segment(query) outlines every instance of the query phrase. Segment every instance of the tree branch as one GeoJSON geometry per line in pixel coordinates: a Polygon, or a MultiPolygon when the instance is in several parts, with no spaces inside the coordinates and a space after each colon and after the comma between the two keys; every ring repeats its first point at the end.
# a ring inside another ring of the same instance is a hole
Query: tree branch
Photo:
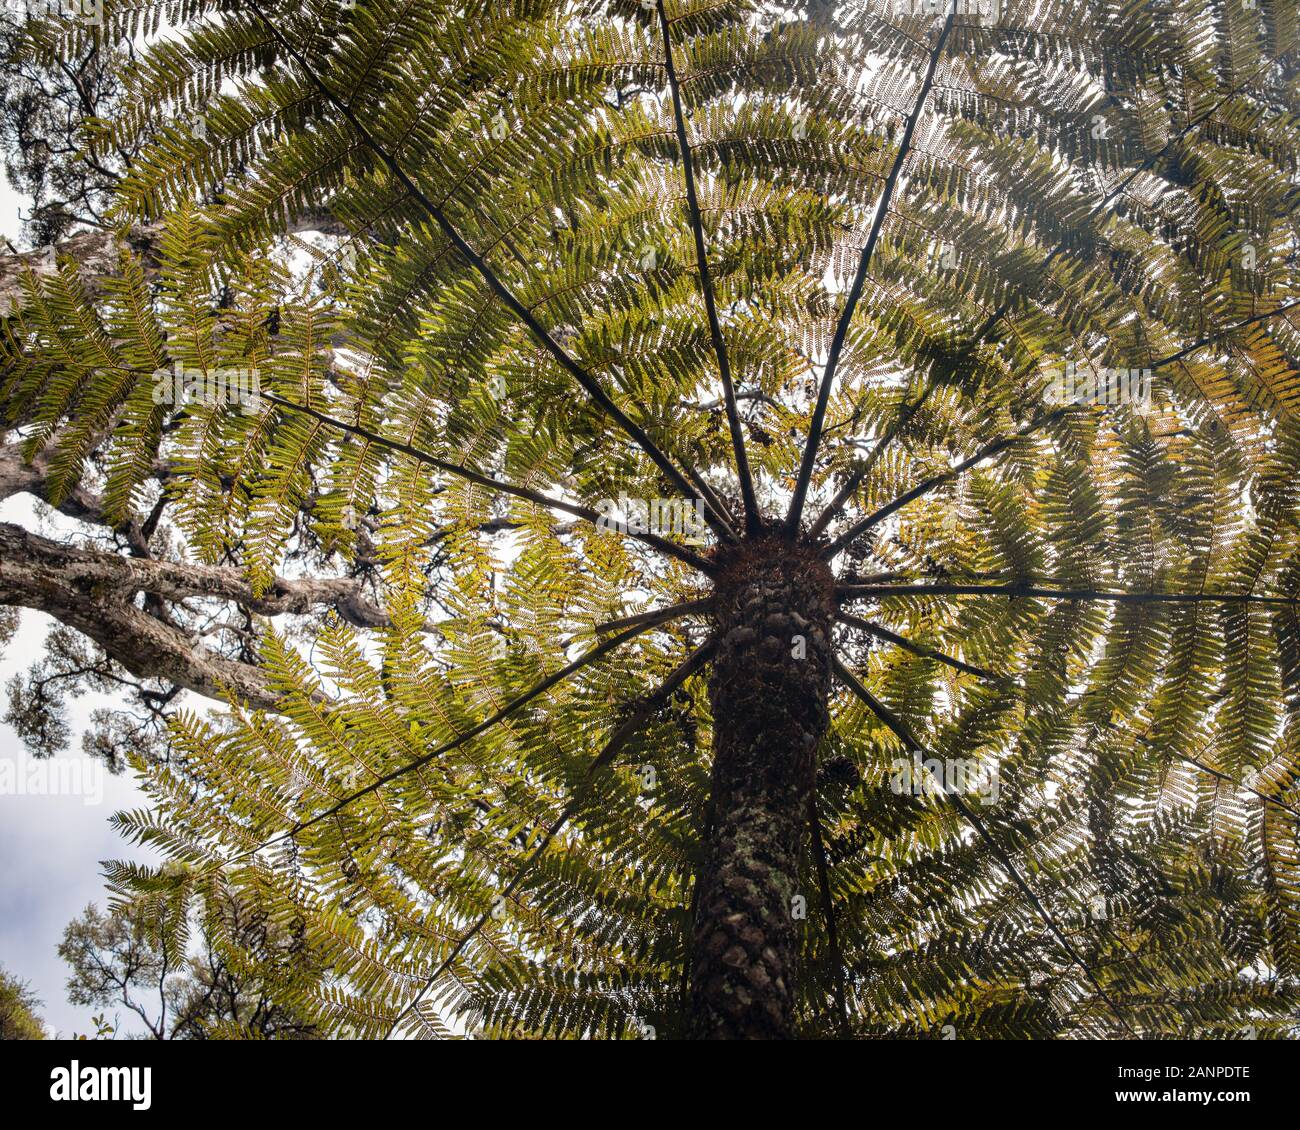
{"type": "MultiPolygon", "coordinates": [[[[838,555],[862,533],[900,508],[933,488],[953,479],[979,462],[993,455],[1070,411],[1071,406],[1048,413],[1027,425],[1014,435],[994,442],[948,472],[932,477],[856,523],[836,538],[823,555],[828,559],[838,555]]],[[[1300,298],[1257,314],[1201,338],[1175,353],[1151,362],[1145,367],[1153,370],[1173,364],[1225,336],[1257,323],[1283,314],[1300,306],[1300,298]]],[[[837,505],[842,506],[852,492],[846,487],[818,521],[818,528],[837,505]]],[[[874,462],[877,452],[873,451],[867,466],[874,462]]],[[[850,484],[854,490],[862,476],[850,484]]],[[[881,440],[882,445],[893,436],[881,440]]]]}
{"type": "Polygon", "coordinates": [[[932,648],[918,644],[879,625],[856,616],[839,612],[837,619],[849,626],[857,628],[921,657],[936,660],[962,672],[990,681],[1004,684],[1010,682],[1008,677],[964,662],[932,648]]]}
{"type": "MultiPolygon", "coordinates": [[[[261,392],[260,397],[283,408],[299,412],[375,444],[407,455],[435,468],[489,489],[511,494],[541,506],[557,509],[596,524],[600,523],[603,516],[591,508],[559,500],[528,488],[518,486],[440,459],[409,444],[389,439],[361,426],[345,422],[308,406],[296,403],[269,392],[261,392]]],[[[658,535],[615,530],[643,542],[707,574],[714,572],[714,566],[701,556],[658,535]]]]}
{"type": "Polygon", "coordinates": [[[1283,314],[1300,306],[1300,298],[1273,309],[1258,313],[1235,324],[1201,338],[1175,353],[1150,363],[1146,367],[1154,370],[1178,362],[1207,345],[1212,344],[1223,337],[1254,324],[1283,314]]]}
{"type": "Polygon", "coordinates": [[[55,506],[59,512],[74,519],[123,533],[137,556],[149,556],[148,543],[150,530],[133,519],[115,526],[107,518],[101,497],[77,483],[56,504],[52,503],[48,485],[51,445],[47,445],[30,462],[23,460],[20,444],[0,444],[0,501],[21,493],[27,493],[55,506]]]}
{"type": "MultiPolygon", "coordinates": [[[[131,570],[143,563],[114,555],[72,549],[5,523],[0,525],[0,603],[30,608],[48,614],[97,643],[110,658],[139,678],[157,678],[218,701],[232,694],[261,709],[276,710],[280,696],[272,690],[267,674],[256,665],[224,659],[199,647],[190,635],[135,606],[131,597],[145,587],[132,579],[131,570]]],[[[180,592],[180,574],[153,573],[154,583],[180,592]]]]}
{"type": "MultiPolygon", "coordinates": [[[[120,275],[120,256],[124,250],[132,252],[141,259],[148,276],[157,269],[156,247],[166,225],[162,222],[131,226],[126,230],[94,229],[77,232],[56,243],[0,257],[0,316],[6,314],[23,296],[22,280],[31,274],[42,277],[54,274],[60,261],[69,260],[75,263],[90,295],[95,296],[102,293],[102,280],[120,275]]],[[[288,234],[316,231],[331,235],[346,235],[346,229],[324,208],[305,212],[292,218],[284,230],[288,234]]]]}
{"type": "Polygon", "coordinates": [[[635,625],[654,625],[689,614],[709,612],[715,604],[713,597],[707,597],[633,615],[601,624],[595,630],[597,634],[603,634],[635,625]]]}
{"type": "Polygon", "coordinates": [[[850,600],[879,597],[912,595],[933,596],[998,596],[1139,604],[1166,602],[1210,602],[1294,606],[1300,602],[1300,596],[1289,597],[1248,593],[1203,592],[1199,593],[1135,592],[1120,592],[1097,590],[1044,588],[1025,582],[1008,584],[977,585],[959,584],[843,585],[836,588],[837,595],[850,600]]]}
{"type": "Polygon", "coordinates": [[[1040,417],[1010,436],[1002,437],[986,446],[948,471],[932,476],[879,509],[859,520],[836,538],[822,553],[822,557],[828,560],[838,555],[863,533],[912,501],[937,487],[957,478],[971,468],[1067,414],[1070,409],[1061,408],[1040,417]]]}
{"type": "Polygon", "coordinates": [[[100,597],[129,600],[137,593],[151,593],[167,600],[210,599],[232,601],[260,615],[305,614],[319,607],[331,607],[347,622],[361,628],[384,628],[390,623],[387,614],[364,597],[359,582],[350,578],[275,578],[268,590],[258,595],[238,568],[128,557],[87,548],[78,548],[40,536],[9,523],[0,523],[0,552],[6,561],[21,562],[29,568],[42,571],[61,583],[100,597]]]}
{"type": "Polygon", "coordinates": [[[448,753],[490,729],[520,708],[623,643],[635,638],[654,627],[656,622],[641,622],[603,641],[578,658],[513,699],[486,719],[460,734],[455,738],[377,778],[369,784],[346,796],[328,808],[260,846],[258,850],[295,835],[335,814],[356,800],[448,753]]]}
{"type": "Polygon", "coordinates": [[[921,407],[934,387],[931,383],[917,400],[903,406],[893,423],[879,439],[859,468],[852,473],[844,485],[822,512],[809,530],[809,538],[818,538],[867,477],[887,447],[921,407]]]}

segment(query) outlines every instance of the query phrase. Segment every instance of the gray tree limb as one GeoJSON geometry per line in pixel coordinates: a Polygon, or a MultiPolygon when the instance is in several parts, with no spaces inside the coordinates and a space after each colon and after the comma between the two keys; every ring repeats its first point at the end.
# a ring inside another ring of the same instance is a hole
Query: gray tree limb
{"type": "MultiPolygon", "coordinates": [[[[106,229],[90,229],[77,232],[54,244],[27,251],[0,256],[0,315],[7,313],[22,297],[22,279],[30,270],[39,276],[54,274],[60,260],[66,258],[75,261],[84,284],[92,294],[97,291],[97,281],[119,274],[119,258],[123,249],[129,249],[142,258],[148,271],[156,265],[157,259],[155,248],[163,227],[162,223],[135,226],[125,233],[106,229]]],[[[316,231],[331,235],[346,235],[346,229],[324,209],[297,216],[285,229],[287,235],[316,231]]]]}
{"type": "Polygon", "coordinates": [[[389,623],[385,614],[362,596],[358,582],[344,578],[276,579],[267,593],[257,595],[238,569],[127,557],[90,548],[65,545],[8,523],[0,523],[0,603],[36,609],[83,633],[132,674],[142,678],[159,678],[208,697],[221,700],[232,693],[255,707],[275,710],[278,699],[265,672],[256,665],[227,659],[208,650],[191,635],[135,605],[136,594],[150,593],[172,601],[199,598],[231,600],[259,614],[302,613],[329,606],[350,622],[361,627],[380,627],[389,623]]]}

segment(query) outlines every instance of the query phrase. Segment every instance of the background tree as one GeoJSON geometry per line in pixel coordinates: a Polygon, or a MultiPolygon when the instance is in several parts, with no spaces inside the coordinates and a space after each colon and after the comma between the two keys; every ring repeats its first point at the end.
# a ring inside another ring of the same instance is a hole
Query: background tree
{"type": "Polygon", "coordinates": [[[316,1038],[318,1027],[284,1002],[285,987],[293,978],[320,974],[301,936],[279,928],[263,914],[235,899],[205,909],[197,939],[190,934],[189,907],[174,898],[140,899],[103,914],[93,905],[68,925],[58,951],[73,971],[68,983],[69,998],[74,1004],[133,1013],[152,1039],[227,1039],[316,1038]]]}
{"type": "MultiPolygon", "coordinates": [[[[293,980],[291,1003],[327,1031],[576,1035],[1287,1035],[1294,1029],[1300,956],[1300,852],[1296,839],[1297,535],[1296,14],[1293,2],[1054,3],[945,14],[887,6],[645,0],[270,5],[187,5],[171,35],[153,38],[150,7],[106,5],[105,29],[45,31],[69,55],[98,35],[139,37],[118,112],[93,135],[136,156],[112,190],[115,220],[159,233],[148,258],[123,247],[116,272],[66,265],[26,279],[2,352],[15,487],[127,544],[85,544],[8,529],[0,598],[51,613],[129,676],[228,699],[232,709],[205,720],[171,706],[167,763],[148,767],[152,809],[119,817],[123,831],[184,863],[195,898],[234,893],[302,931],[325,972],[293,980]],[[1057,403],[1052,374],[1071,362],[1092,376],[1117,367],[1151,373],[1152,405],[1057,403]],[[216,395],[168,404],[154,375],[177,366],[201,374],[257,368],[261,393],[249,412],[216,395]],[[604,522],[621,499],[698,501],[708,532],[604,522]],[[340,243],[285,238],[324,211],[349,234],[340,243]],[[273,627],[261,616],[324,614],[273,627]]],[[[122,866],[109,875],[122,898],[163,878],[122,866]]],[[[60,644],[68,679],[97,677],[60,644]]]]}
{"type": "Polygon", "coordinates": [[[37,1000],[28,985],[0,968],[0,1040],[37,1040],[45,1038],[45,1026],[35,1012],[41,1002],[37,1000]]]}
{"type": "Polygon", "coordinates": [[[131,58],[131,39],[84,38],[72,55],[59,48],[54,25],[29,20],[7,8],[0,15],[0,56],[6,63],[6,87],[0,107],[0,142],[5,154],[5,172],[11,184],[30,198],[33,204],[25,223],[25,235],[36,245],[49,245],[78,226],[105,227],[112,188],[131,162],[132,151],[99,147],[87,131],[91,119],[109,119],[119,106],[122,92],[117,69],[131,58]]]}
{"type": "MultiPolygon", "coordinates": [[[[168,126],[190,130],[195,124],[152,115],[132,140],[102,146],[96,130],[122,110],[120,72],[134,57],[138,38],[130,27],[117,27],[69,42],[59,21],[26,18],[7,11],[0,14],[0,53],[6,77],[0,132],[9,182],[35,202],[24,229],[35,250],[0,257],[0,309],[21,301],[22,278],[57,273],[61,262],[75,262],[91,294],[119,271],[121,253],[130,251],[146,279],[154,279],[159,265],[158,224],[134,224],[120,231],[105,219],[113,188],[147,142],[168,126]]],[[[346,583],[300,588],[287,602],[253,600],[235,570],[234,614],[209,601],[211,576],[192,575],[173,595],[140,594],[138,586],[101,585],[94,600],[82,597],[64,609],[63,622],[80,624],[86,635],[70,627],[49,634],[42,658],[9,682],[6,718],[39,757],[65,749],[70,735],[68,701],[87,692],[113,693],[121,700],[113,709],[97,709],[83,742],[84,750],[120,772],[127,749],[164,756],[165,722],[186,682],[210,690],[217,684],[206,655],[235,657],[237,666],[218,667],[257,698],[258,675],[247,666],[256,632],[252,617],[281,607],[301,611],[334,604],[362,622],[383,620],[361,595],[361,586],[346,583]],[[113,609],[114,605],[139,599],[143,609],[113,609]],[[174,675],[188,666],[192,675],[175,682],[174,675]],[[153,641],[138,648],[142,634],[153,641]],[[104,600],[115,586],[119,597],[104,600]]],[[[146,511],[123,521],[94,490],[81,485],[58,498],[57,513],[70,520],[81,549],[108,548],[107,567],[120,568],[119,553],[138,558],[173,556],[177,547],[163,487],[175,470],[161,463],[152,472],[159,489],[146,511]]],[[[12,442],[0,455],[0,498],[28,494],[38,499],[38,516],[58,484],[58,469],[40,456],[28,463],[12,442]]],[[[10,527],[5,559],[20,566],[10,575],[30,581],[28,536],[10,527]]],[[[318,209],[286,225],[286,231],[340,232],[337,222],[318,209]]],[[[7,643],[17,625],[14,607],[7,607],[0,636],[7,643]]],[[[106,432],[91,439],[86,452],[96,462],[106,432]]]]}

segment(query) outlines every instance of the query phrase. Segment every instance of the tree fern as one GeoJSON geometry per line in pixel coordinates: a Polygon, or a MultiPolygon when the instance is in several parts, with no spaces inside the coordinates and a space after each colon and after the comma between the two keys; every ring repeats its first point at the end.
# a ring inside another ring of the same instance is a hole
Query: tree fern
{"type": "MultiPolygon", "coordinates": [[[[177,711],[166,763],[139,758],[152,809],[117,818],[122,834],[157,848],[204,906],[232,897],[304,939],[314,972],[272,980],[296,1015],[333,1034],[546,1037],[913,1035],[980,1037],[1293,1035],[1297,1013],[1296,563],[1297,537],[1296,8],[1289,0],[1005,3],[995,19],[918,7],[636,0],[209,5],[106,2],[103,29],[34,27],[27,51],[74,55],[93,37],[141,36],[120,115],[86,124],[98,142],[137,154],[111,198],[122,230],[162,233],[105,284],[63,267],[27,284],[3,336],[6,410],[29,458],[49,457],[51,501],[101,479],[112,524],[160,502],[189,554],[247,577],[246,610],[286,592],[295,566],[365,577],[384,612],[247,628],[240,660],[266,677],[266,698],[205,717],[177,711]],[[257,406],[155,404],[155,371],[256,369],[257,406]],[[1058,402],[1052,380],[1070,364],[1098,389],[1116,368],[1150,378],[1150,404],[1058,402]],[[702,527],[637,525],[627,501],[698,505],[702,527]],[[346,236],[286,240],[322,213],[346,236]]],[[[164,874],[119,867],[112,879],[124,899],[164,874]]]]}

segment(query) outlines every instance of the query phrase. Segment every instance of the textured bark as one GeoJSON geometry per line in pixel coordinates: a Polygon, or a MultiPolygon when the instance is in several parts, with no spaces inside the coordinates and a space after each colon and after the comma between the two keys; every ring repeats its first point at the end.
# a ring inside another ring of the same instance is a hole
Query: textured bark
{"type": "MultiPolygon", "coordinates": [[[[120,254],[128,249],[141,258],[147,274],[153,274],[158,262],[156,247],[164,224],[136,225],[125,233],[101,229],[90,229],[77,232],[55,244],[0,257],[0,316],[9,313],[23,298],[22,281],[30,272],[40,277],[56,273],[60,259],[71,260],[77,267],[83,283],[91,295],[101,293],[103,279],[116,276],[120,270],[120,254]]],[[[325,209],[309,211],[293,219],[285,228],[289,234],[317,231],[331,235],[344,235],[347,231],[325,209]]]]}
{"type": "Polygon", "coordinates": [[[100,497],[79,483],[66,492],[55,502],[52,497],[49,484],[50,462],[53,446],[48,446],[28,462],[22,456],[21,443],[6,443],[0,446],[0,501],[25,492],[54,506],[60,512],[77,520],[115,530],[124,536],[138,556],[149,557],[148,540],[139,521],[133,519],[116,526],[109,522],[100,497]]]}
{"type": "Polygon", "coordinates": [[[187,633],[136,606],[137,593],[149,593],[174,601],[190,598],[229,599],[261,614],[303,613],[329,605],[354,624],[373,628],[388,623],[386,615],[363,598],[356,582],[348,579],[278,579],[267,593],[256,597],[239,570],[127,557],[108,552],[66,545],[0,522],[0,604],[27,607],[44,612],[91,638],[114,660],[138,677],[160,678],[210,698],[222,699],[226,690],[257,708],[276,709],[279,698],[264,671],[255,665],[226,659],[211,653],[187,633]]]}
{"type": "Polygon", "coordinates": [[[346,621],[361,628],[388,627],[388,615],[365,598],[357,581],[346,578],[276,578],[266,592],[257,594],[239,569],[151,559],[130,558],[107,552],[71,546],[37,535],[9,523],[0,523],[0,569],[12,585],[47,574],[61,583],[94,590],[102,598],[131,597],[140,592],[151,593],[172,601],[203,598],[233,601],[260,615],[304,614],[322,607],[331,607],[346,621]]]}
{"type": "Polygon", "coordinates": [[[253,665],[221,658],[198,646],[192,637],[121,598],[105,599],[94,587],[65,582],[57,573],[32,565],[0,546],[0,603],[26,607],[47,613],[97,643],[108,656],[138,678],[158,678],[218,701],[232,694],[255,707],[275,710],[280,696],[271,688],[267,673],[253,665]]]}
{"type": "Polygon", "coordinates": [[[717,592],[718,649],[709,685],[715,732],[710,831],[705,863],[698,878],[691,994],[691,1035],[707,1039],[772,1039],[792,1036],[799,938],[804,923],[793,914],[797,890],[798,860],[815,782],[816,748],[829,723],[830,645],[834,583],[829,570],[812,551],[775,539],[747,543],[735,550],[719,576],[717,592]]]}

